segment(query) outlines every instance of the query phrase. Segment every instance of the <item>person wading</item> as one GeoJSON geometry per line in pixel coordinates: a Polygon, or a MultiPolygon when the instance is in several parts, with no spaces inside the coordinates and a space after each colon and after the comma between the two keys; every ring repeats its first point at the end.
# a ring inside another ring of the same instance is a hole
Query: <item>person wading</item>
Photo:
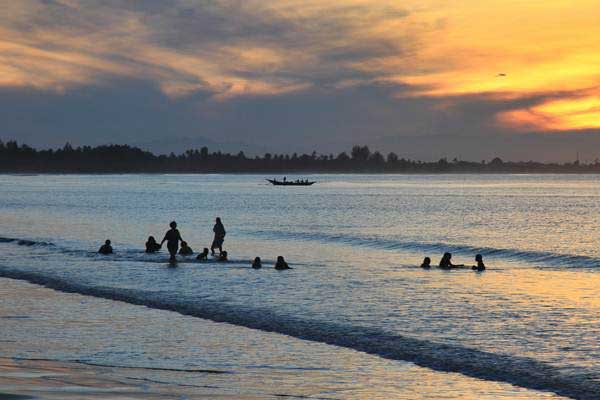
{"type": "Polygon", "coordinates": [[[179,243],[182,239],[180,233],[177,228],[177,224],[174,220],[170,224],[171,229],[167,231],[161,243],[161,247],[166,240],[168,250],[170,254],[170,261],[176,261],[176,255],[178,251],[179,243]]]}
{"type": "Polygon", "coordinates": [[[213,242],[211,246],[211,252],[214,257],[215,253],[214,248],[218,248],[221,255],[223,252],[222,247],[226,233],[225,229],[219,217],[217,217],[216,222],[213,228],[214,236],[213,242]]]}

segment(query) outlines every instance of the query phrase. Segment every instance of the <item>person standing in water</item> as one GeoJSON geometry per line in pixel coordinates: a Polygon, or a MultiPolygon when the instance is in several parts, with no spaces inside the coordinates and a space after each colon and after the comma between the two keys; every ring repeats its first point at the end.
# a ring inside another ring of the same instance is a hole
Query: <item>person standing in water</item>
{"type": "Polygon", "coordinates": [[[174,220],[170,224],[171,229],[167,231],[161,243],[161,247],[166,240],[168,250],[170,254],[170,261],[176,261],[176,255],[178,251],[179,243],[180,241],[184,242],[177,228],[177,224],[174,220]]]}
{"type": "Polygon", "coordinates": [[[217,217],[216,222],[213,228],[214,238],[211,247],[211,252],[214,257],[215,253],[214,248],[218,248],[221,255],[223,252],[222,247],[226,233],[225,229],[219,217],[217,217]]]}

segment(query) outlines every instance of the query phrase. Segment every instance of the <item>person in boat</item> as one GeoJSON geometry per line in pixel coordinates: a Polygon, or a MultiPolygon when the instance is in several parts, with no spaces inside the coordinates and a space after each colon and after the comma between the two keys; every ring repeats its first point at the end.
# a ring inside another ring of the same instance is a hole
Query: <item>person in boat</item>
{"type": "Polygon", "coordinates": [[[278,256],[277,259],[276,263],[274,267],[277,270],[284,270],[291,269],[288,265],[283,256],[278,256]]]}
{"type": "Polygon", "coordinates": [[[262,268],[261,258],[256,256],[252,263],[252,268],[254,269],[258,269],[262,268]]]}
{"type": "Polygon", "coordinates": [[[207,261],[209,252],[209,250],[208,248],[204,248],[202,253],[198,254],[197,259],[197,260],[202,261],[207,261]]]}
{"type": "Polygon", "coordinates": [[[211,247],[211,252],[214,257],[215,253],[214,248],[218,248],[221,255],[223,252],[222,247],[226,233],[224,226],[221,221],[221,219],[217,216],[216,222],[213,228],[214,238],[211,247]]]}
{"type": "Polygon", "coordinates": [[[227,262],[228,260],[228,255],[227,251],[222,251],[224,252],[221,252],[217,260],[220,262],[227,262]]]}
{"type": "Polygon", "coordinates": [[[424,269],[430,269],[431,267],[431,261],[430,257],[425,257],[420,267],[424,269]]]}
{"type": "Polygon", "coordinates": [[[181,247],[179,251],[179,254],[182,255],[192,255],[193,253],[193,251],[191,247],[184,241],[181,242],[181,247]]]}
{"type": "Polygon", "coordinates": [[[459,267],[463,267],[465,265],[456,265],[451,263],[452,254],[448,252],[445,252],[439,264],[439,268],[444,269],[450,269],[459,267]]]}
{"type": "Polygon", "coordinates": [[[113,249],[111,245],[111,241],[107,239],[104,244],[105,245],[102,245],[98,251],[99,254],[107,255],[113,253],[113,249]]]}
{"type": "Polygon", "coordinates": [[[477,254],[475,258],[475,260],[477,263],[477,265],[473,266],[472,265],[472,270],[482,272],[480,271],[484,271],[486,268],[484,262],[483,264],[483,259],[481,254],[477,254]]]}
{"type": "Polygon", "coordinates": [[[178,252],[179,242],[184,242],[177,228],[177,223],[173,220],[169,225],[171,229],[167,231],[160,245],[162,245],[166,240],[168,250],[170,254],[170,261],[175,261],[177,252],[178,252]]]}
{"type": "Polygon", "coordinates": [[[158,244],[153,236],[149,236],[147,241],[145,245],[146,247],[146,253],[154,253],[160,250],[161,246],[158,244]]]}

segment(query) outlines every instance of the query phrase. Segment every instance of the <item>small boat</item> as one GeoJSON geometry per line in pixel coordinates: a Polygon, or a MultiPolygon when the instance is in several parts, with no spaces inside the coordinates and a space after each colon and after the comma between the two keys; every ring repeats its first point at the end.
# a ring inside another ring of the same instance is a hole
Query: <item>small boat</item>
{"type": "Polygon", "coordinates": [[[279,181],[275,179],[267,179],[267,181],[276,186],[309,186],[314,185],[315,181],[302,180],[290,181],[279,181]]]}

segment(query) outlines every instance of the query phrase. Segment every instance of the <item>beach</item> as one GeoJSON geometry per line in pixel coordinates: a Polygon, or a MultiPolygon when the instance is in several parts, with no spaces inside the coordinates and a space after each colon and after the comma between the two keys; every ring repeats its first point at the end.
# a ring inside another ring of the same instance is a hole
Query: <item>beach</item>
{"type": "Polygon", "coordinates": [[[600,183],[596,177],[534,176],[414,176],[314,175],[317,184],[310,188],[275,188],[250,175],[1,176],[0,200],[0,341],[0,393],[38,398],[190,398],[445,399],[520,399],[597,398],[600,383],[598,365],[600,261],[594,254],[600,238],[593,229],[600,183]],[[231,257],[227,264],[181,257],[175,268],[169,266],[166,253],[144,254],[142,245],[150,233],[160,239],[173,218],[181,232],[196,252],[210,243],[214,218],[220,215],[228,231],[224,245],[231,257]],[[437,262],[444,251],[451,251],[456,262],[471,264],[476,253],[484,254],[486,272],[425,270],[418,267],[426,254],[437,262]],[[110,237],[116,253],[106,256],[95,254],[100,244],[110,237]],[[284,254],[293,270],[274,271],[276,256],[284,254]],[[263,270],[251,270],[249,261],[259,254],[263,260],[263,270]]]}

